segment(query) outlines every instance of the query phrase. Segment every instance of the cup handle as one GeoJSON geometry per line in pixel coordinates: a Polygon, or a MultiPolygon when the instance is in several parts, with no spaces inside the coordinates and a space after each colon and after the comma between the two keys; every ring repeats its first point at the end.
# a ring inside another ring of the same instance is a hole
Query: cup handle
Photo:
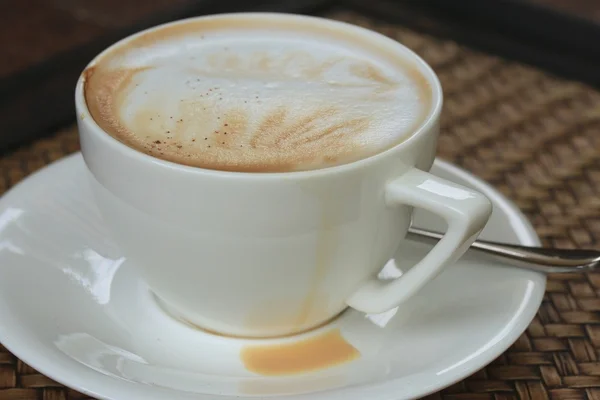
{"type": "Polygon", "coordinates": [[[421,208],[439,215],[445,219],[448,225],[447,233],[420,262],[399,278],[392,281],[382,281],[375,278],[363,284],[346,302],[351,307],[366,313],[379,313],[387,311],[399,305],[417,292],[428,282],[437,276],[444,267],[454,262],[463,255],[479,234],[489,219],[492,209],[490,201],[483,195],[470,189],[414,168],[386,185],[385,191],[387,206],[407,205],[421,208]]]}

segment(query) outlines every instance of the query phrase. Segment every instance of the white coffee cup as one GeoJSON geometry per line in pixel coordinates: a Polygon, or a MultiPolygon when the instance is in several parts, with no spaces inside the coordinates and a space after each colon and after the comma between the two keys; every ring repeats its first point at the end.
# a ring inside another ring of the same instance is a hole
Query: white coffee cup
{"type": "MultiPolygon", "coordinates": [[[[442,101],[442,91],[436,75],[421,58],[397,42],[365,29],[337,22],[315,18],[315,22],[362,35],[413,63],[433,87],[432,109],[427,120],[405,141],[374,156],[344,165],[308,171],[275,173],[230,172],[190,167],[158,159],[128,147],[102,130],[89,113],[84,96],[84,74],[76,86],[76,104],[82,151],[99,208],[116,242],[166,309],[174,316],[203,328],[227,335],[254,337],[267,337],[292,334],[315,327],[333,318],[349,306],[365,313],[380,313],[398,306],[463,254],[486,224],[491,212],[491,204],[482,194],[427,173],[434,160],[442,101]],[[378,273],[394,253],[410,225],[413,207],[422,208],[444,217],[448,224],[447,233],[425,258],[398,279],[387,281],[377,280],[378,273]]],[[[279,18],[313,18],[282,14],[279,18]]]]}

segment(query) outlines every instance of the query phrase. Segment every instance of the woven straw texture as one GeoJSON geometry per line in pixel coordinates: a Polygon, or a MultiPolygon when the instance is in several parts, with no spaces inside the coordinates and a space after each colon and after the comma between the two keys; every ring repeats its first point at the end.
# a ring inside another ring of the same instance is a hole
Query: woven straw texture
{"type": "MultiPolygon", "coordinates": [[[[469,49],[454,42],[422,34],[400,27],[382,24],[350,13],[341,13],[336,18],[371,28],[400,41],[420,54],[437,71],[445,90],[445,108],[438,155],[463,167],[489,182],[514,201],[529,217],[545,245],[567,247],[598,247],[600,238],[600,92],[582,84],[553,77],[540,70],[469,49]]],[[[600,399],[600,273],[584,275],[570,274],[550,277],[546,296],[538,314],[525,334],[503,355],[478,373],[429,398],[474,400],[481,399],[600,399]]],[[[79,149],[75,128],[68,128],[0,158],[0,190],[5,191],[27,175],[53,161],[79,149]]],[[[0,400],[52,400],[83,399],[87,397],[65,388],[33,370],[0,346],[0,400]]]]}

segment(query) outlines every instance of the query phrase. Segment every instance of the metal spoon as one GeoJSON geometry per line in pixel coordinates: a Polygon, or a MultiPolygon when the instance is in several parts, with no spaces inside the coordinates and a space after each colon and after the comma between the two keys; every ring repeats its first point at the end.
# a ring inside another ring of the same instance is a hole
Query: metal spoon
{"type": "MultiPolygon", "coordinates": [[[[535,247],[507,244],[482,240],[477,240],[471,245],[472,249],[491,255],[503,261],[515,266],[540,272],[547,273],[590,272],[600,270],[600,251],[588,249],[560,249],[535,247]]],[[[408,230],[407,239],[429,244],[433,243],[442,238],[444,234],[420,228],[412,227],[408,230]]]]}

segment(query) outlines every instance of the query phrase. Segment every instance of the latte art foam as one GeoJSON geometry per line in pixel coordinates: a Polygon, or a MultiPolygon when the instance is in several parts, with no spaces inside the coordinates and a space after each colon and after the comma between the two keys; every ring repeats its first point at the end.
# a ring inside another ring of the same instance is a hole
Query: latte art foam
{"type": "Polygon", "coordinates": [[[106,53],[86,72],[85,85],[86,102],[94,120],[111,135],[131,147],[155,157],[190,166],[233,171],[287,171],[316,169],[350,162],[376,154],[402,141],[422,123],[430,106],[430,87],[415,67],[339,35],[335,36],[317,29],[270,26],[268,22],[242,19],[238,23],[221,19],[221,24],[201,20],[160,28],[106,53]]]}

